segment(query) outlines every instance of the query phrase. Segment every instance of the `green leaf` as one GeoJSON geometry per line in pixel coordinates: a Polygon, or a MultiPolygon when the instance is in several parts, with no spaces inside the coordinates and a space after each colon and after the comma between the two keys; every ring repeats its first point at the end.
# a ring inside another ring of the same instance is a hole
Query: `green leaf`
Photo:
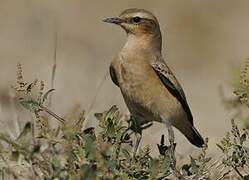
{"type": "Polygon", "coordinates": [[[56,170],[60,168],[60,160],[58,158],[54,157],[53,157],[51,161],[51,163],[53,170],[56,170]]]}
{"type": "Polygon", "coordinates": [[[167,176],[170,175],[171,160],[170,156],[164,156],[164,158],[161,165],[161,170],[163,173],[163,174],[167,176]]]}
{"type": "Polygon", "coordinates": [[[92,137],[88,135],[87,135],[83,138],[85,138],[85,157],[90,161],[95,160],[95,156],[94,156],[96,148],[96,146],[95,142],[94,142],[92,137]]]}
{"type": "Polygon", "coordinates": [[[29,100],[25,101],[27,100],[23,100],[19,102],[21,103],[20,104],[25,108],[33,112],[39,111],[40,110],[40,106],[38,102],[33,100],[29,100]]]}
{"type": "Polygon", "coordinates": [[[28,146],[30,144],[31,134],[31,122],[27,122],[24,127],[22,131],[19,135],[16,140],[17,143],[22,145],[24,146],[28,146]]]}
{"type": "Polygon", "coordinates": [[[120,120],[121,116],[118,110],[117,106],[112,106],[109,111],[106,111],[102,113],[96,113],[95,115],[96,117],[99,121],[99,126],[102,130],[101,134],[104,135],[106,141],[111,142],[112,144],[117,142],[120,141],[120,140],[122,136],[118,134],[120,134],[125,128],[122,125],[122,121],[120,120]]]}
{"type": "Polygon", "coordinates": [[[18,161],[19,157],[20,157],[20,155],[19,151],[12,151],[11,156],[11,160],[16,161],[18,161]]]}
{"type": "Polygon", "coordinates": [[[80,179],[89,180],[96,179],[97,171],[97,170],[96,166],[90,163],[91,164],[83,164],[81,167],[81,172],[80,179]]]}

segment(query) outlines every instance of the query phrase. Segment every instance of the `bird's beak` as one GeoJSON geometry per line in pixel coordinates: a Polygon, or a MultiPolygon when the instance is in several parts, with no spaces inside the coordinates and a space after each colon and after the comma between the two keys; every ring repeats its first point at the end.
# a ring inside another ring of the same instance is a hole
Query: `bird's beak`
{"type": "Polygon", "coordinates": [[[118,17],[106,17],[108,18],[103,18],[103,22],[111,23],[119,25],[124,22],[124,20],[118,17]]]}

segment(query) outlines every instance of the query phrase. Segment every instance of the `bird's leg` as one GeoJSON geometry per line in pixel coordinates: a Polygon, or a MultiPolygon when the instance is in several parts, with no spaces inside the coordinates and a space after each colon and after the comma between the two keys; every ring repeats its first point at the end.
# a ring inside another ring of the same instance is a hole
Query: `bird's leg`
{"type": "Polygon", "coordinates": [[[171,164],[174,175],[179,179],[182,179],[182,174],[181,176],[180,172],[177,171],[176,166],[175,148],[174,138],[175,140],[173,128],[171,124],[167,123],[166,124],[168,131],[170,146],[170,150],[171,164]]]}
{"type": "Polygon", "coordinates": [[[170,154],[172,162],[172,167],[174,171],[176,168],[176,163],[175,152],[175,148],[174,139],[175,139],[173,130],[172,125],[168,124],[167,126],[169,138],[170,148],[170,154]]]}
{"type": "Polygon", "coordinates": [[[123,133],[121,137],[121,139],[124,143],[125,142],[130,139],[130,134],[131,136],[132,132],[130,133],[127,132],[132,129],[130,128],[132,127],[128,127],[123,133]]]}
{"type": "Polygon", "coordinates": [[[142,131],[141,127],[134,117],[131,117],[132,122],[131,129],[132,130],[135,132],[136,139],[133,153],[133,159],[137,158],[136,157],[136,155],[138,148],[139,145],[142,137],[142,131]]]}
{"type": "Polygon", "coordinates": [[[170,153],[172,161],[173,167],[175,167],[176,163],[175,152],[175,148],[174,144],[175,138],[172,126],[170,125],[168,126],[167,126],[169,137],[170,149],[170,153]]]}
{"type": "Polygon", "coordinates": [[[139,145],[142,137],[142,133],[136,132],[135,134],[136,138],[135,147],[134,145],[133,159],[137,158],[136,157],[136,155],[138,148],[139,145]]]}
{"type": "Polygon", "coordinates": [[[131,117],[129,121],[128,120],[129,125],[128,126],[126,130],[125,128],[125,131],[123,133],[121,138],[123,142],[127,143],[130,138],[131,134],[134,134],[132,133],[136,132],[136,128],[135,127],[133,118],[131,117]],[[130,131],[132,132],[129,132],[130,131]]]}

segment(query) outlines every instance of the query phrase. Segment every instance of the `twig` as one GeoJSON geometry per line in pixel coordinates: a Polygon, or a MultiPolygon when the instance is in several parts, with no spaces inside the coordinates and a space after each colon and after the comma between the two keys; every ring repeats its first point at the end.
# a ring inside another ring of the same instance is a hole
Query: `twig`
{"type": "Polygon", "coordinates": [[[5,180],[5,176],[4,172],[5,168],[3,167],[1,171],[2,171],[2,180],[5,180]]]}
{"type": "MultiPolygon", "coordinates": [[[[54,89],[55,76],[56,72],[57,62],[57,31],[55,31],[54,38],[54,52],[53,61],[54,59],[53,64],[52,70],[51,81],[51,89],[54,89]]],[[[49,106],[51,109],[52,105],[52,94],[50,94],[49,99],[49,106]]]]}
{"type": "Polygon", "coordinates": [[[223,180],[221,179],[225,178],[225,175],[226,177],[229,173],[230,175],[231,169],[230,169],[226,172],[219,178],[216,180],[223,180]]]}
{"type": "Polygon", "coordinates": [[[46,107],[42,105],[40,105],[41,110],[45,111],[46,112],[62,123],[66,122],[64,121],[66,120],[62,118],[50,110],[46,107]]]}
{"type": "Polygon", "coordinates": [[[237,168],[238,167],[232,166],[233,168],[239,176],[243,179],[243,175],[241,174],[237,168]]]}
{"type": "MultiPolygon", "coordinates": [[[[31,133],[32,137],[33,149],[37,144],[35,136],[35,125],[34,118],[31,118],[31,133]]],[[[31,164],[31,166],[32,166],[32,165],[31,164]]]]}
{"type": "Polygon", "coordinates": [[[106,72],[103,78],[99,81],[95,94],[91,103],[88,109],[88,114],[86,116],[86,120],[87,120],[94,105],[96,101],[100,90],[107,77],[109,73],[109,72],[110,71],[106,72]]]}

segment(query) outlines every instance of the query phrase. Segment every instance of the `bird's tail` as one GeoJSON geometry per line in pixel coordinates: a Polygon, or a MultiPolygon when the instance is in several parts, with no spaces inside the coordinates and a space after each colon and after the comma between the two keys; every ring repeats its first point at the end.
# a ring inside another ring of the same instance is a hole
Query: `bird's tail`
{"type": "Polygon", "coordinates": [[[190,136],[186,135],[185,135],[190,142],[194,145],[198,147],[202,147],[202,146],[204,143],[204,141],[202,137],[199,132],[198,132],[194,126],[192,126],[191,131],[192,131],[190,136]]]}
{"type": "Polygon", "coordinates": [[[202,147],[203,143],[204,145],[204,140],[200,134],[196,129],[194,126],[189,123],[185,123],[183,124],[184,123],[176,125],[174,126],[181,131],[190,142],[194,145],[198,147],[202,147]]]}

